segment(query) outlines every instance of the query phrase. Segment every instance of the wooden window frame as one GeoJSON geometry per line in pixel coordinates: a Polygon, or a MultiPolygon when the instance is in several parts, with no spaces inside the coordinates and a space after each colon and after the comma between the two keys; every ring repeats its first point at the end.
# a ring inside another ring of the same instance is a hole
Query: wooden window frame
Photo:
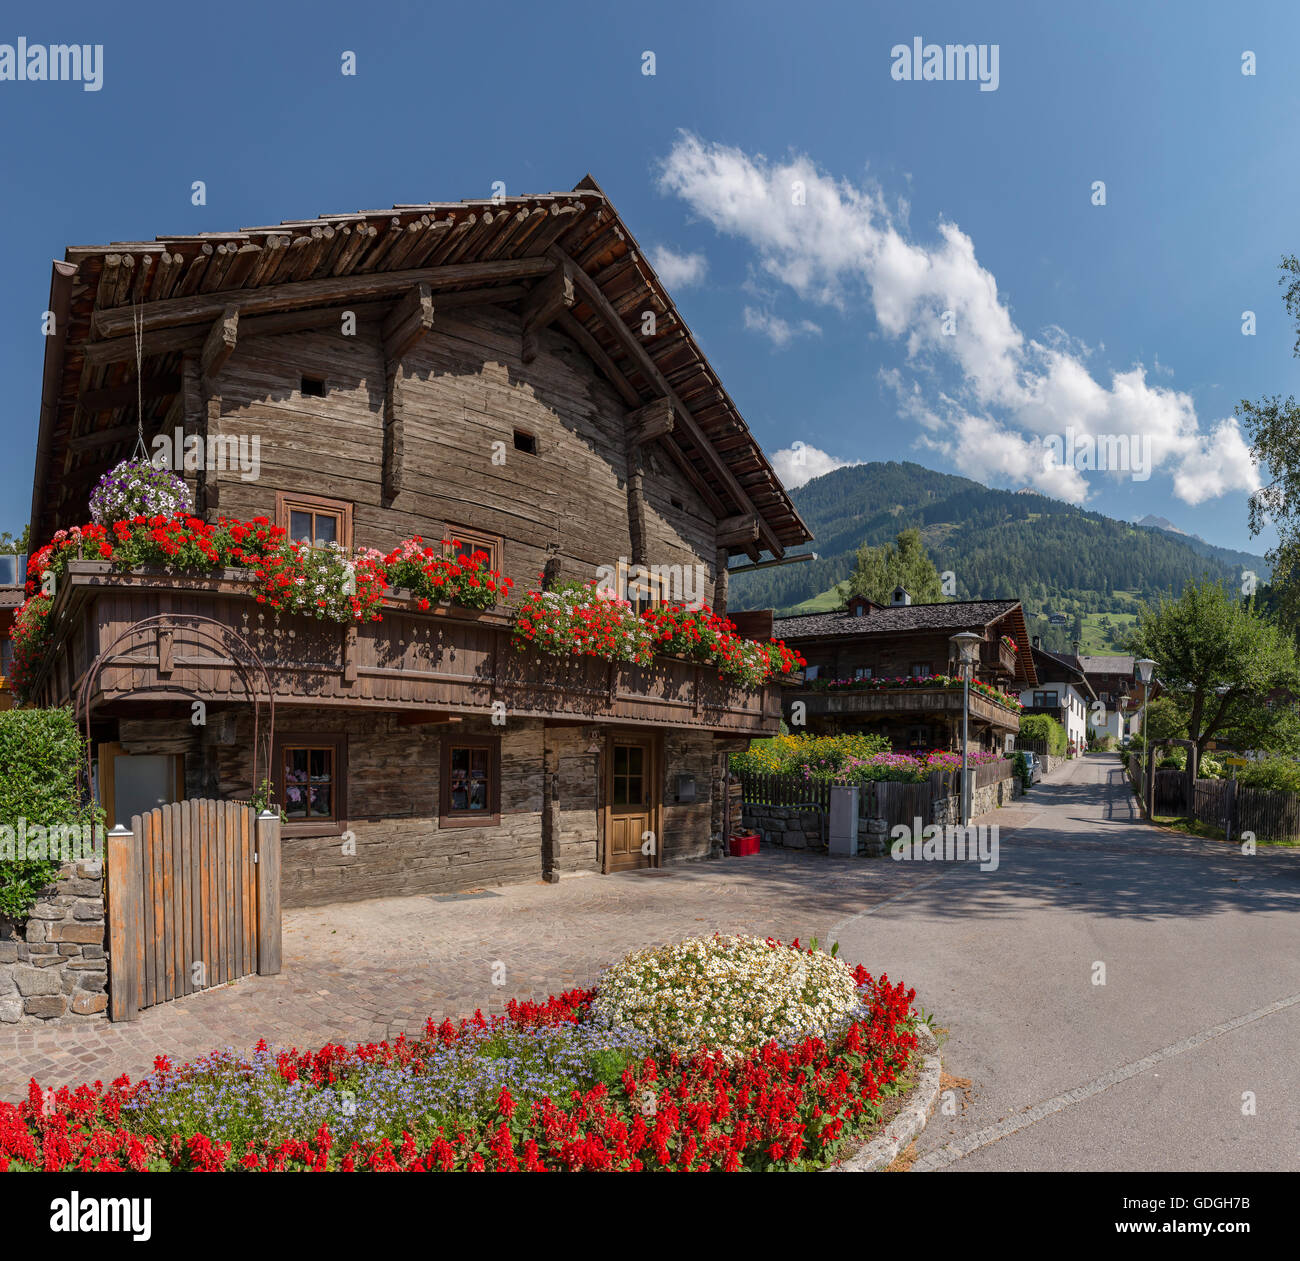
{"type": "Polygon", "coordinates": [[[444,538],[457,540],[464,545],[467,541],[472,544],[467,550],[485,550],[489,555],[488,569],[504,572],[504,542],[502,536],[446,521],[444,538]]]}
{"type": "Polygon", "coordinates": [[[286,536],[291,538],[290,533],[291,511],[305,511],[317,515],[335,514],[339,519],[338,541],[346,552],[350,553],[353,545],[353,504],[348,501],[292,492],[278,491],[276,501],[276,524],[285,530],[286,536]]]}
{"type": "MultiPolygon", "coordinates": [[[[115,798],[115,763],[117,758],[129,756],[120,742],[100,742],[97,747],[96,766],[96,776],[99,804],[103,807],[109,830],[115,826],[116,803],[115,798]]],[[[171,753],[145,756],[166,756],[174,759],[174,801],[185,801],[185,753],[171,753]]]]}
{"type": "Polygon", "coordinates": [[[330,748],[334,755],[333,783],[336,817],[330,820],[314,819],[284,819],[281,825],[282,836],[340,836],[348,829],[348,736],[344,734],[304,732],[276,733],[273,747],[272,780],[275,795],[273,801],[275,807],[286,807],[286,799],[283,766],[285,750],[300,748],[330,748]]]}
{"type": "Polygon", "coordinates": [[[911,662],[909,665],[909,678],[920,678],[932,676],[934,673],[932,663],[928,662],[911,662]]]}
{"type": "Polygon", "coordinates": [[[438,819],[440,828],[453,828],[499,826],[501,819],[500,795],[501,785],[501,742],[499,736],[485,735],[448,735],[441,738],[439,753],[439,812],[438,819]],[[453,811],[451,807],[451,755],[454,748],[485,748],[489,751],[488,812],[453,811]]]}

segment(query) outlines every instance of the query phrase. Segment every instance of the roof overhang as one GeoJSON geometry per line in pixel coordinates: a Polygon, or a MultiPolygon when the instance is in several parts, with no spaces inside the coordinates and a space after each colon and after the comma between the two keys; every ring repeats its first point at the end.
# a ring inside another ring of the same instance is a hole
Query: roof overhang
{"type": "Polygon", "coordinates": [[[429,285],[435,307],[489,304],[536,312],[538,286],[560,270],[571,288],[571,300],[550,313],[554,327],[581,347],[631,410],[662,406],[673,414],[652,436],[719,518],[729,523],[727,551],[777,557],[812,538],[778,477],[636,241],[598,185],[588,175],[572,192],[452,203],[429,203],[286,222],[271,226],[70,249],[54,266],[50,304],[56,327],[47,341],[31,513],[32,543],[45,542],[57,528],[81,521],[89,491],[100,475],[133,451],[137,429],[137,393],[142,394],[145,437],[162,430],[179,393],[183,357],[202,353],[213,326],[233,310],[245,331],[271,333],[334,323],[343,304],[363,318],[384,319],[415,286],[429,285]],[[643,315],[655,312],[654,336],[643,336],[643,315]],[[141,328],[143,354],[137,375],[135,330],[141,328]]]}

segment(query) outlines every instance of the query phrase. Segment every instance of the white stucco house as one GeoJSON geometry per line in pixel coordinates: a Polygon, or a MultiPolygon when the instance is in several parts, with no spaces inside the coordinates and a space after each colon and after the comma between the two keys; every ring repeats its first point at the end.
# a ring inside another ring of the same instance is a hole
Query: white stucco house
{"type": "Polygon", "coordinates": [[[1035,636],[1032,647],[1035,668],[1039,681],[1036,687],[1023,689],[1018,695],[1026,714],[1043,713],[1055,718],[1065,729],[1068,740],[1077,748],[1085,747],[1089,726],[1101,731],[1094,719],[1099,716],[1098,697],[1085,672],[1069,659],[1043,650],[1035,636]]]}

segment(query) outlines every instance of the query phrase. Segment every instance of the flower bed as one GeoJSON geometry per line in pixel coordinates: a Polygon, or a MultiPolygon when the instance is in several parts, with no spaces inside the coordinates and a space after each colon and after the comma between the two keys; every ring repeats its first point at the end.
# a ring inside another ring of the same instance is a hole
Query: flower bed
{"type": "MultiPolygon", "coordinates": [[[[962,689],[963,681],[959,676],[936,675],[890,678],[874,677],[870,678],[814,679],[807,686],[814,691],[866,691],[908,689],[962,689]]],[[[1018,698],[980,680],[972,680],[970,684],[972,691],[1017,713],[1024,709],[1018,698]]]]}
{"type": "Polygon", "coordinates": [[[759,642],[737,635],[735,625],[706,606],[694,610],[682,605],[661,605],[638,612],[629,601],[601,593],[596,582],[567,582],[548,591],[529,591],[515,618],[514,632],[520,647],[530,647],[553,656],[584,656],[647,665],[657,653],[709,664],[718,668],[719,676],[747,686],[758,686],[775,675],[784,675],[806,664],[802,656],[779,641],[759,642]]]}
{"type": "Polygon", "coordinates": [[[807,777],[832,775],[843,770],[851,760],[862,760],[876,753],[887,752],[890,748],[889,739],[877,733],[819,735],[787,733],[767,739],[752,741],[748,750],[729,755],[732,772],[771,775],[801,774],[807,777]]]}
{"type": "Polygon", "coordinates": [[[540,1004],[511,1002],[504,1017],[429,1025],[419,1038],[305,1052],[258,1049],[247,1059],[226,1052],[177,1068],[161,1056],[147,1079],[42,1092],[35,1081],[21,1104],[0,1103],[0,1170],[531,1170],[781,1170],[819,1167],[842,1156],[879,1125],[884,1106],[902,1091],[917,1040],[911,992],[803,947],[753,939],[716,938],[672,948],[670,968],[655,968],[648,953],[630,956],[593,991],[573,990],[540,1004]],[[723,1039],[667,1045],[686,1034],[692,1005],[700,1006],[700,1023],[722,1020],[723,1039]],[[643,1011],[643,1001],[674,1010],[664,1023],[616,1016],[643,1011]]]}
{"type": "MultiPolygon", "coordinates": [[[[834,777],[842,782],[890,781],[924,783],[935,770],[959,771],[962,764],[961,754],[947,750],[932,750],[920,753],[880,753],[861,759],[851,759],[842,772],[834,777]]],[[[976,767],[1003,760],[1004,754],[983,750],[970,750],[968,756],[969,766],[976,767]]]]}

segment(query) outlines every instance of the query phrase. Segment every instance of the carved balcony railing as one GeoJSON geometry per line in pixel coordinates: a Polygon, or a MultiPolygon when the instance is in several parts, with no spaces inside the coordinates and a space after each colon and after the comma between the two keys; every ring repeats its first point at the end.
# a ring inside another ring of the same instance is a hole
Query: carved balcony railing
{"type": "Polygon", "coordinates": [[[33,687],[39,705],[73,704],[86,671],[129,629],[145,619],[168,617],[175,626],[147,628],[126,637],[101,665],[89,699],[92,707],[189,699],[212,704],[250,701],[248,677],[233,654],[199,636],[186,638],[186,616],[209,618],[239,635],[266,668],[279,705],[288,703],[490,715],[504,705],[507,715],[705,729],[757,737],[777,733],[781,714],[781,684],[775,680],[753,689],[721,680],[713,667],[662,657],[645,667],[583,657],[555,658],[521,646],[511,633],[509,615],[501,609],[478,612],[444,604],[422,613],[404,591],[386,594],[382,621],[345,626],[271,610],[256,601],[247,575],[237,569],[195,579],[162,571],[112,571],[106,562],[74,561],[67,568],[51,611],[52,647],[33,687]]]}

